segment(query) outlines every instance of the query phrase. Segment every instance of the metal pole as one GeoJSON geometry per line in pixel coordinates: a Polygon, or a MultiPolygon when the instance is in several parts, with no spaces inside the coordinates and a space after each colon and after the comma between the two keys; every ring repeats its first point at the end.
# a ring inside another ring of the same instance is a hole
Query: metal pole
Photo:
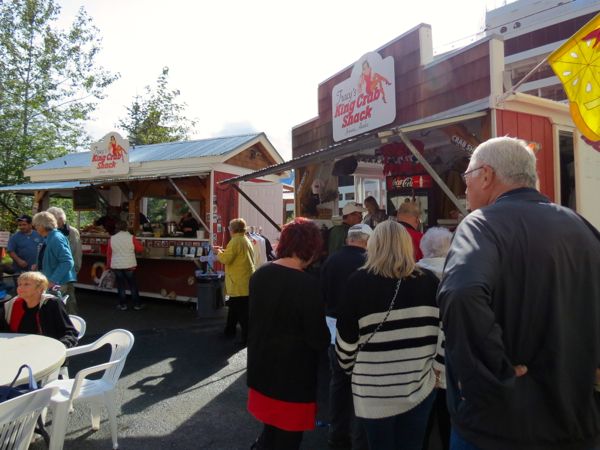
{"type": "Polygon", "coordinates": [[[522,79],[514,86],[508,91],[502,95],[498,101],[498,103],[502,103],[503,102],[511,95],[523,84],[529,79],[530,79],[533,74],[537,72],[537,71],[543,64],[547,62],[547,58],[543,60],[533,69],[522,79]]]}
{"type": "Polygon", "coordinates": [[[443,191],[444,191],[459,210],[466,218],[468,212],[453,193],[424,158],[418,151],[402,131],[400,127],[398,127],[393,130],[402,140],[417,159],[424,167],[437,183],[443,191]]]}
{"type": "Polygon", "coordinates": [[[281,232],[281,227],[274,222],[253,200],[234,183],[230,185],[235,188],[239,193],[241,195],[264,217],[277,229],[277,231],[281,232]]]}
{"type": "Polygon", "coordinates": [[[190,209],[190,210],[195,217],[204,227],[208,232],[209,234],[209,239],[211,235],[211,232],[197,212],[194,209],[191,204],[186,198],[178,187],[171,178],[172,177],[167,177],[167,178],[187,205],[190,209]]]}

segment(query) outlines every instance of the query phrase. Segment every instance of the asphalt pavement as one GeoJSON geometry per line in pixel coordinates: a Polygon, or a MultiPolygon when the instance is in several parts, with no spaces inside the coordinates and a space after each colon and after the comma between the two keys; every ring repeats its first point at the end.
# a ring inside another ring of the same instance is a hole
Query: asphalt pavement
{"type": "MultiPolygon", "coordinates": [[[[92,343],[110,330],[121,328],[131,331],[135,337],[135,343],[128,357],[116,389],[119,449],[196,449],[227,450],[248,449],[261,432],[263,426],[247,411],[246,362],[246,350],[221,335],[226,319],[197,319],[195,304],[159,299],[145,298],[146,309],[121,311],[116,309],[116,294],[86,290],[77,290],[79,313],[87,321],[87,331],[80,344],[92,343]]],[[[99,431],[91,430],[90,410],[88,404],[77,404],[70,417],[64,446],[65,450],[83,450],[108,449],[112,447],[107,412],[103,407],[99,431]]],[[[329,375],[327,355],[324,351],[321,360],[319,383],[317,421],[329,422],[327,402],[329,375]]],[[[69,365],[70,376],[74,377],[78,370],[107,361],[109,356],[108,346],[95,352],[73,357],[69,365]]],[[[327,450],[327,427],[317,427],[305,433],[301,449],[327,450]]],[[[29,449],[40,450],[47,448],[39,438],[29,449]]],[[[439,443],[434,438],[429,450],[439,450],[439,443]]],[[[48,431],[52,433],[52,413],[46,418],[49,422],[48,431]]]]}

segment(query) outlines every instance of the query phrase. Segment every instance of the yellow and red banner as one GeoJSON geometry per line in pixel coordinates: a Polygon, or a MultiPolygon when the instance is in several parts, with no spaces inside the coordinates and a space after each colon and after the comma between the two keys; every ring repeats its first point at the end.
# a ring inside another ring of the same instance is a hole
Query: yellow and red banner
{"type": "Polygon", "coordinates": [[[570,102],[570,112],[577,127],[582,134],[586,142],[600,151],[600,13],[548,57],[549,62],[562,83],[570,102]]]}

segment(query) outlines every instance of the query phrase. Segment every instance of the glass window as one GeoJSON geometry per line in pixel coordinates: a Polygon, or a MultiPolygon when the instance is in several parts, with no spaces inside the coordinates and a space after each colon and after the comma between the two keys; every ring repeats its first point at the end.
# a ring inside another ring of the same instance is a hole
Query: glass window
{"type": "Polygon", "coordinates": [[[345,195],[345,199],[346,201],[353,200],[354,200],[355,196],[354,192],[350,193],[346,193],[345,195]]]}

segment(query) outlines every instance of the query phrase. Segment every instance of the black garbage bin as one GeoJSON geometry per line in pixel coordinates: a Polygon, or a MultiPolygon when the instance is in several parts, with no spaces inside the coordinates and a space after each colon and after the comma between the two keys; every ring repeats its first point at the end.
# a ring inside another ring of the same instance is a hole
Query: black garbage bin
{"type": "Polygon", "coordinates": [[[197,313],[199,318],[211,318],[226,316],[226,309],[224,308],[223,295],[223,290],[224,278],[211,274],[209,275],[202,275],[196,277],[198,295],[197,296],[197,313]]]}

